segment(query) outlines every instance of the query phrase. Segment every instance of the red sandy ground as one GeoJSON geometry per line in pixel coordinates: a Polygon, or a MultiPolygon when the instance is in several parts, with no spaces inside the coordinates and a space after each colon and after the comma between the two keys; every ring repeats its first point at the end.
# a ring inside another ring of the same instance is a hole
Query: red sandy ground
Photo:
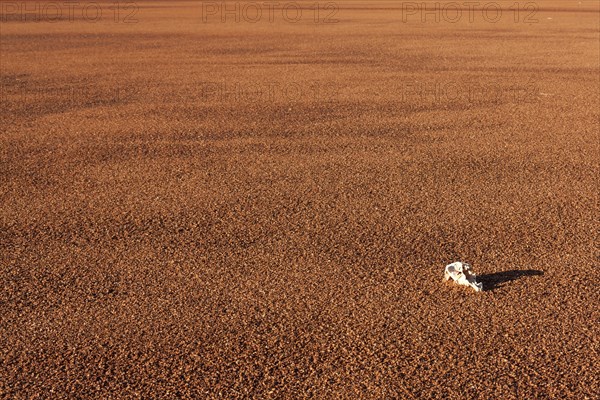
{"type": "MultiPolygon", "coordinates": [[[[297,24],[285,20],[276,12],[272,24],[264,14],[257,24],[211,16],[203,23],[200,2],[138,2],[133,24],[104,3],[102,19],[94,23],[81,15],[85,2],[55,22],[24,20],[4,0],[0,36],[2,98],[0,148],[0,395],[5,398],[419,398],[489,399],[598,398],[599,341],[598,203],[600,81],[599,4],[595,1],[537,1],[536,23],[524,23],[530,11],[515,16],[505,1],[503,17],[494,24],[476,13],[472,23],[466,14],[456,23],[403,15],[401,2],[337,2],[336,23],[304,14],[297,24]],[[470,262],[487,289],[481,293],[441,282],[445,264],[458,260],[470,262]]],[[[43,3],[35,3],[46,20],[54,15],[43,3]]]]}

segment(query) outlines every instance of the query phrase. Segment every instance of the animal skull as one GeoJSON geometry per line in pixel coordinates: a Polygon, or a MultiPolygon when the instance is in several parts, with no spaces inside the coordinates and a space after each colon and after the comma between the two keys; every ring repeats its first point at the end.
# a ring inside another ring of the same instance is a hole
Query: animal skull
{"type": "Polygon", "coordinates": [[[472,287],[476,292],[482,291],[482,283],[477,283],[476,279],[476,275],[471,271],[471,267],[469,264],[460,262],[455,262],[450,264],[445,267],[444,280],[445,282],[451,278],[458,284],[472,287]]]}

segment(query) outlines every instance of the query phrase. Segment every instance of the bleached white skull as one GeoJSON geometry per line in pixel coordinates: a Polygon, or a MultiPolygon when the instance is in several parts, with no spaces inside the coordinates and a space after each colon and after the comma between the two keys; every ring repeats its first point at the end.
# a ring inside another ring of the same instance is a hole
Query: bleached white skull
{"type": "Polygon", "coordinates": [[[477,283],[476,279],[476,275],[472,272],[470,264],[459,262],[455,262],[450,264],[445,267],[444,280],[446,281],[452,279],[458,284],[472,287],[476,292],[482,291],[482,283],[477,283]]]}

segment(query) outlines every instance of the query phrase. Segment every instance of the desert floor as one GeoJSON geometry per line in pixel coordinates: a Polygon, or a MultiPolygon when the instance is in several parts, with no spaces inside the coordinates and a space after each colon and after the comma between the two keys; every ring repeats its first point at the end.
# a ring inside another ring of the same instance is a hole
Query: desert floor
{"type": "Polygon", "coordinates": [[[474,399],[593,398],[599,393],[600,334],[599,330],[598,197],[600,106],[600,4],[596,1],[531,1],[482,3],[472,9],[442,2],[420,11],[420,2],[282,2],[275,6],[228,2],[168,2],[102,3],[0,2],[0,79],[2,87],[0,122],[0,398],[189,398],[474,399]],[[459,260],[471,263],[485,287],[482,293],[441,281],[445,264],[459,260]]]}

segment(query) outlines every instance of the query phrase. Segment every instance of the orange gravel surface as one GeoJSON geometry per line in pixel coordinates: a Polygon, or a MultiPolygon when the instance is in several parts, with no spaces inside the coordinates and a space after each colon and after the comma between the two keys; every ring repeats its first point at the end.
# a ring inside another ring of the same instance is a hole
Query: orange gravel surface
{"type": "Polygon", "coordinates": [[[14,399],[107,398],[406,399],[598,399],[599,331],[598,197],[600,106],[600,4],[596,1],[499,2],[456,7],[456,3],[422,3],[349,1],[316,3],[178,2],[93,3],[1,2],[0,39],[0,397],[14,399]],[[444,265],[458,260],[470,263],[485,288],[481,293],[442,281],[444,265]]]}

